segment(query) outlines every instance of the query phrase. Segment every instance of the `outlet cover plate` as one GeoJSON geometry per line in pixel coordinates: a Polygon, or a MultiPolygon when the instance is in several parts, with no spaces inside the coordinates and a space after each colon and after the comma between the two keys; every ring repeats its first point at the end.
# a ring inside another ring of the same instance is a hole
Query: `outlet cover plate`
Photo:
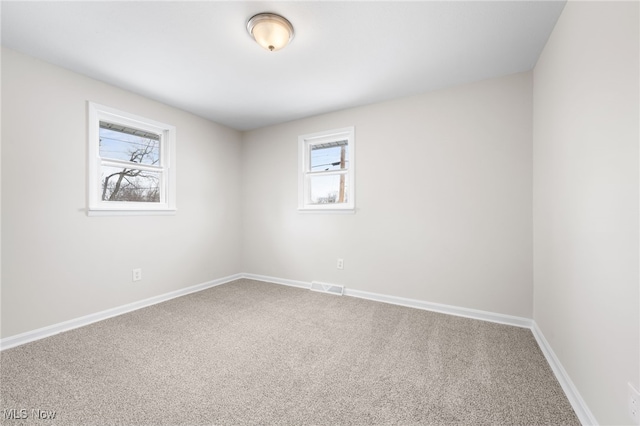
{"type": "Polygon", "coordinates": [[[629,391],[628,403],[629,415],[633,422],[633,424],[640,425],[640,393],[633,387],[631,383],[628,383],[629,391]]]}
{"type": "Polygon", "coordinates": [[[140,268],[137,268],[132,270],[132,281],[138,281],[142,280],[142,273],[140,268]]]}

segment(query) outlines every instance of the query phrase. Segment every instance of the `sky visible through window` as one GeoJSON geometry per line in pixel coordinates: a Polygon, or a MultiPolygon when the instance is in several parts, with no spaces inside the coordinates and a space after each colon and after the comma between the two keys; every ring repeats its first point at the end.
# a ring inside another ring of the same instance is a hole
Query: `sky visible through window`
{"type": "MultiPolygon", "coordinates": [[[[346,170],[348,169],[349,147],[345,141],[341,141],[332,146],[325,146],[319,145],[312,148],[310,154],[310,172],[316,172],[346,170]]],[[[343,193],[347,194],[346,181],[346,175],[328,175],[310,177],[310,196],[312,204],[323,204],[339,202],[341,179],[344,184],[343,193]]],[[[342,202],[347,202],[346,197],[342,202]]]]}
{"type": "Polygon", "coordinates": [[[335,146],[323,148],[312,149],[311,154],[311,171],[324,171],[344,169],[348,169],[348,145],[344,145],[345,153],[344,163],[341,168],[341,146],[335,146]]]}
{"type": "MultiPolygon", "coordinates": [[[[107,161],[112,160],[136,163],[147,166],[159,165],[160,159],[160,136],[146,132],[105,122],[100,122],[100,133],[99,154],[102,159],[107,161]]],[[[148,202],[160,202],[160,173],[146,170],[138,169],[134,166],[104,164],[101,168],[102,201],[148,202]]]]}
{"type": "Polygon", "coordinates": [[[105,159],[111,159],[125,161],[130,161],[148,165],[156,164],[160,158],[160,153],[159,138],[154,139],[150,138],[113,130],[102,127],[103,123],[101,121],[100,134],[100,156],[105,159]],[[131,154],[137,153],[139,154],[146,150],[148,151],[147,155],[135,157],[131,154]]]}

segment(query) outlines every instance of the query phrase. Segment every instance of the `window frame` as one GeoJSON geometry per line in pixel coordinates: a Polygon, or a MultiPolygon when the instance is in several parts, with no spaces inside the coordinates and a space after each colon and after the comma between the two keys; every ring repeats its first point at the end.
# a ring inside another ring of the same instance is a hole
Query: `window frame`
{"type": "Polygon", "coordinates": [[[88,144],[87,215],[92,216],[129,215],[170,215],[176,213],[176,203],[175,126],[132,114],[110,107],[88,101],[88,144]],[[160,155],[160,165],[151,167],[140,163],[139,168],[159,172],[161,176],[160,183],[160,202],[136,202],[102,201],[102,186],[101,171],[103,166],[126,165],[127,161],[120,161],[112,159],[105,159],[100,156],[100,121],[146,131],[159,135],[160,155]]]}
{"type": "Polygon", "coordinates": [[[298,166],[298,210],[301,212],[312,212],[355,213],[355,126],[303,135],[299,135],[298,142],[299,157],[298,166]],[[347,160],[348,168],[345,170],[337,170],[314,172],[310,171],[312,146],[327,143],[341,141],[347,139],[348,153],[347,160]],[[343,203],[312,204],[310,199],[311,195],[310,181],[312,176],[331,176],[334,175],[345,175],[347,180],[347,202],[343,203]]]}

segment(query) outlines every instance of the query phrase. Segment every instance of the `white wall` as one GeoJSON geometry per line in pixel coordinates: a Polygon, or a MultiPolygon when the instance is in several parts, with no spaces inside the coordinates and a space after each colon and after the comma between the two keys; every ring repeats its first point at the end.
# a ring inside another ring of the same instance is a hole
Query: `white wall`
{"type": "Polygon", "coordinates": [[[638,387],[640,376],[639,250],[639,82],[639,8],[637,2],[570,2],[566,6],[543,52],[534,73],[534,318],[573,382],[600,424],[631,424],[627,414],[627,381],[638,387]]]}
{"type": "Polygon", "coordinates": [[[309,282],[315,280],[345,285],[349,288],[531,318],[532,312],[532,77],[529,72],[455,88],[296,121],[245,133],[243,137],[243,272],[309,282]],[[297,139],[299,135],[354,125],[356,136],[356,214],[349,215],[297,213],[297,139]],[[336,260],[344,257],[344,271],[336,270],[336,260]]]}
{"type": "Polygon", "coordinates": [[[241,135],[237,132],[184,112],[3,48],[2,57],[2,338],[233,274],[240,271],[239,168],[241,135]],[[174,125],[177,129],[177,214],[172,216],[87,217],[86,211],[87,100],[89,100],[174,125]],[[142,267],[143,281],[135,284],[130,280],[133,267],[142,267]]]}
{"type": "Polygon", "coordinates": [[[568,2],[533,74],[524,73],[292,122],[241,134],[187,113],[2,48],[2,246],[2,338],[240,272],[306,281],[316,280],[343,284],[350,288],[530,318],[534,318],[591,411],[602,425],[630,423],[626,413],[626,383],[640,386],[639,201],[639,88],[638,2],[568,2]],[[86,104],[87,99],[177,126],[178,215],[156,217],[86,217],[86,104]],[[356,130],[356,214],[348,215],[297,213],[297,135],[354,125],[356,130]],[[142,267],[144,280],[135,286],[131,281],[131,268],[142,267]],[[345,270],[335,269],[338,256],[345,259],[345,270]]]}

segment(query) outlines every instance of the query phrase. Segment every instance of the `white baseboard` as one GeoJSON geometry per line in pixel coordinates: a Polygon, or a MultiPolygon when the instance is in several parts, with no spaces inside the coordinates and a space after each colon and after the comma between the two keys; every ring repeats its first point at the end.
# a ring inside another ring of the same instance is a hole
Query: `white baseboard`
{"type": "Polygon", "coordinates": [[[278,284],[300,288],[309,289],[311,288],[311,283],[300,281],[261,275],[246,273],[242,273],[244,274],[240,274],[242,278],[271,283],[278,284]]]}
{"type": "MultiPolygon", "coordinates": [[[[436,303],[345,288],[343,295],[403,306],[480,320],[527,328],[531,330],[546,359],[560,384],[580,421],[584,425],[599,425],[568,375],[534,320],[526,318],[436,303]]],[[[248,279],[306,289],[311,289],[311,283],[300,281],[247,273],[240,273],[193,286],[118,307],[9,337],[0,340],[0,351],[57,334],[162,302],[239,279],[248,279]]]]}
{"type": "Polygon", "coordinates": [[[591,412],[564,368],[536,323],[534,320],[531,330],[546,359],[554,373],[582,425],[598,425],[597,421],[591,412]]]}
{"type": "Polygon", "coordinates": [[[242,278],[242,273],[229,276],[178,290],[160,295],[114,308],[55,324],[20,334],[0,339],[0,351],[27,343],[87,325],[99,321],[153,305],[178,297],[182,296],[236,280],[242,278]]]}
{"type": "Polygon", "coordinates": [[[452,315],[503,324],[527,328],[531,328],[533,320],[527,318],[495,313],[491,312],[435,303],[414,299],[386,295],[364,291],[345,288],[344,295],[360,298],[414,308],[452,315]]]}
{"type": "MultiPolygon", "coordinates": [[[[533,321],[527,318],[507,315],[478,310],[428,302],[420,300],[387,295],[352,289],[344,288],[344,295],[354,297],[397,305],[426,310],[469,318],[527,328],[531,328],[533,321]]],[[[260,275],[244,273],[246,274],[241,274],[243,278],[307,289],[311,289],[311,283],[260,275]]]]}

